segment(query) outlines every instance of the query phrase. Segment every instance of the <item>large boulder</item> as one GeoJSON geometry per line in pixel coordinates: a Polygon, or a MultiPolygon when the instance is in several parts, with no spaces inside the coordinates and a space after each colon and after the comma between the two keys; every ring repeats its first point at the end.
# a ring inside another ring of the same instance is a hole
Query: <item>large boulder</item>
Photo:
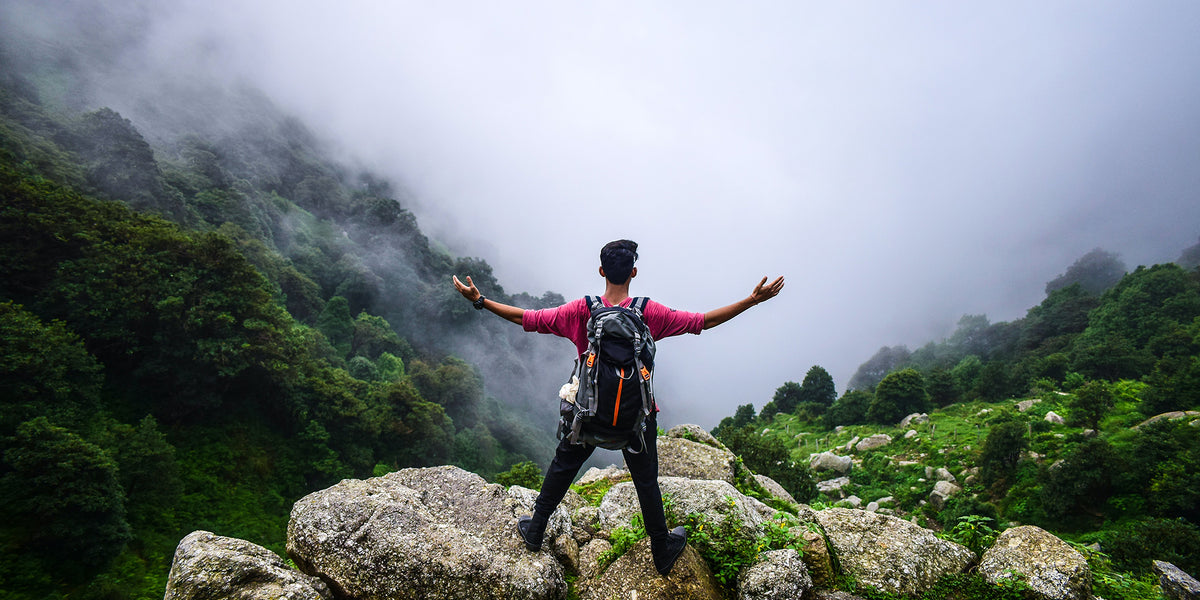
{"type": "Polygon", "coordinates": [[[1164,420],[1193,419],[1200,416],[1200,411],[1171,411],[1173,412],[1162,413],[1145,420],[1134,427],[1135,430],[1164,420]]]}
{"type": "Polygon", "coordinates": [[[631,476],[628,470],[622,467],[615,465],[611,465],[602,469],[595,467],[589,468],[575,483],[582,486],[605,480],[614,482],[625,481],[629,480],[631,476]]]}
{"type": "Polygon", "coordinates": [[[969,549],[958,544],[937,538],[933,532],[895,517],[853,509],[830,508],[817,513],[817,517],[843,569],[862,583],[888,593],[911,595],[917,595],[929,589],[944,575],[963,572],[974,563],[976,557],[969,549]]]}
{"type": "Polygon", "coordinates": [[[993,546],[986,551],[978,567],[978,572],[990,582],[997,583],[1014,577],[1024,581],[1034,596],[1046,600],[1086,600],[1091,596],[1092,580],[1085,557],[1062,540],[1036,526],[1019,526],[1005,531],[998,536],[993,546]]]}
{"type": "Polygon", "coordinates": [[[589,580],[580,580],[580,600],[602,600],[632,598],[640,600],[723,600],[720,586],[702,557],[688,545],[677,561],[668,577],[661,576],[654,567],[650,541],[647,537],[636,543],[596,578],[589,580]]]}
{"type": "Polygon", "coordinates": [[[1164,595],[1171,600],[1200,600],[1200,582],[1171,563],[1155,560],[1153,564],[1153,569],[1159,576],[1159,583],[1164,595]]]}
{"type": "MultiPolygon", "coordinates": [[[[549,599],[562,597],[567,591],[562,565],[548,553],[547,543],[539,553],[528,553],[515,530],[516,517],[529,512],[529,495],[514,486],[514,492],[454,466],[423,469],[407,469],[369,480],[347,480],[303,498],[293,506],[287,537],[287,552],[302,571],[325,579],[338,597],[411,599],[430,598],[471,600],[492,599],[549,599]]],[[[571,534],[561,506],[547,529],[547,541],[571,534]]]]}
{"type": "Polygon", "coordinates": [[[927,423],[929,422],[929,417],[927,413],[912,413],[901,420],[897,427],[901,429],[907,429],[913,425],[927,423]]]}
{"type": "Polygon", "coordinates": [[[960,487],[948,481],[938,481],[929,495],[927,501],[938,510],[944,508],[949,497],[961,491],[960,487]]]}
{"type": "Polygon", "coordinates": [[[847,456],[841,456],[828,451],[811,455],[809,461],[810,468],[814,471],[833,471],[843,475],[850,470],[853,464],[852,458],[847,456]]]}
{"type": "Polygon", "coordinates": [[[666,437],[671,438],[679,438],[686,439],[714,447],[723,450],[727,449],[726,446],[705,430],[698,425],[692,424],[682,424],[671,428],[666,433],[666,437]]]}
{"type": "MultiPolygon", "coordinates": [[[[756,535],[776,511],[756,499],[743,495],[727,482],[715,480],[695,480],[672,477],[659,477],[659,484],[664,497],[668,499],[671,511],[680,517],[693,513],[704,515],[712,523],[716,524],[727,518],[733,518],[742,523],[747,536],[756,535]]],[[[640,506],[632,481],[614,485],[605,496],[600,504],[600,520],[602,528],[628,527],[632,516],[640,513],[640,506]]]]}
{"type": "Polygon", "coordinates": [[[754,474],[754,480],[776,499],[782,500],[790,504],[798,504],[792,495],[780,484],[766,475],[754,474]]]}
{"type": "Polygon", "coordinates": [[[844,486],[851,484],[849,478],[845,476],[818,482],[816,485],[818,492],[824,493],[840,491],[844,486]]]}
{"type": "Polygon", "coordinates": [[[815,531],[804,531],[800,536],[802,543],[802,559],[812,580],[815,587],[820,588],[827,588],[834,587],[837,583],[837,572],[824,535],[815,531]]]}
{"type": "Polygon", "coordinates": [[[183,538],[176,549],[163,600],[205,600],[215,598],[227,598],[233,600],[329,600],[333,597],[325,583],[319,578],[301,573],[288,567],[280,557],[265,548],[243,540],[219,536],[206,531],[196,531],[183,538]]]}
{"type": "Polygon", "coordinates": [[[719,480],[733,484],[735,480],[735,468],[737,457],[728,450],[682,438],[660,437],[657,442],[659,477],[680,477],[699,480],[719,480]]]}
{"type": "Polygon", "coordinates": [[[876,434],[866,438],[854,445],[855,451],[862,452],[887,445],[892,441],[892,437],[889,434],[876,434]]]}
{"type": "Polygon", "coordinates": [[[791,548],[765,552],[761,554],[757,563],[744,570],[738,578],[738,600],[800,600],[808,590],[813,587],[813,582],[804,563],[797,552],[791,548]]]}

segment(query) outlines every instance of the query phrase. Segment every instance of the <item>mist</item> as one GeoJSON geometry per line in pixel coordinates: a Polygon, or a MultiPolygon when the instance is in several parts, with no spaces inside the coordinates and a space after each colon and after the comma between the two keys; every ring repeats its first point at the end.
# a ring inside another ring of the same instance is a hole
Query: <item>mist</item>
{"type": "MultiPolygon", "coordinates": [[[[1,1],[0,16],[40,41],[30,52],[48,52],[83,35],[116,52],[115,62],[94,65],[97,76],[72,108],[112,107],[141,126],[185,103],[192,90],[253,89],[298,118],[351,161],[396,180],[425,231],[458,255],[485,258],[508,292],[559,292],[569,299],[604,289],[597,271],[599,247],[611,239],[632,238],[642,246],[633,291],[682,310],[706,311],[744,298],[763,276],[788,278],[783,294],[716,329],[660,343],[656,383],[664,426],[693,421],[709,429],[743,403],[760,408],[785,381],[800,381],[811,365],[825,366],[842,390],[857,366],[884,344],[918,346],[948,335],[962,314],[985,314],[994,322],[1020,318],[1043,298],[1045,284],[1094,247],[1117,252],[1130,267],[1171,261],[1200,237],[1200,6],[1193,2],[925,3],[918,5],[793,3],[566,6],[556,3],[283,2],[181,1],[165,5],[130,0],[82,10],[86,4],[1,1]]],[[[196,127],[233,127],[239,113],[199,111],[196,127]]]]}

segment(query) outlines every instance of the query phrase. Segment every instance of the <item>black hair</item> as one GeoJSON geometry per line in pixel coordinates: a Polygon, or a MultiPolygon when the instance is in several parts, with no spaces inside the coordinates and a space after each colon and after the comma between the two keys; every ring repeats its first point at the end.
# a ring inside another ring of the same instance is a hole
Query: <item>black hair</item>
{"type": "Polygon", "coordinates": [[[626,283],[630,278],[635,262],[638,258],[637,251],[638,244],[630,240],[618,240],[607,243],[600,251],[600,261],[608,281],[618,285],[626,283]]]}

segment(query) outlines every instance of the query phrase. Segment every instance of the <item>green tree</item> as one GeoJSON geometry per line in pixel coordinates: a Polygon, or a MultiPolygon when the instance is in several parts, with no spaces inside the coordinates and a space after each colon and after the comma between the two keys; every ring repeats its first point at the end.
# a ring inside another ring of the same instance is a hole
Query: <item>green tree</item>
{"type": "Polygon", "coordinates": [[[814,365],[807,372],[799,389],[799,403],[815,403],[828,407],[832,405],[837,398],[834,381],[828,372],[822,366],[814,365]]]}
{"type": "Polygon", "coordinates": [[[361,356],[354,356],[347,363],[346,369],[350,376],[363,381],[375,381],[381,378],[378,367],[368,358],[361,356]]]}
{"type": "Polygon", "coordinates": [[[129,522],[135,530],[167,531],[174,526],[173,516],[176,505],[182,494],[182,483],[175,449],[166,439],[152,416],[147,415],[135,425],[118,424],[110,427],[109,435],[111,439],[105,444],[113,449],[111,453],[118,466],[119,481],[124,492],[129,522]]]}
{"type": "Polygon", "coordinates": [[[413,384],[419,389],[422,397],[443,407],[450,418],[461,427],[472,427],[479,421],[479,409],[483,399],[483,383],[478,373],[471,365],[456,357],[450,355],[434,368],[422,361],[414,361],[411,366],[411,376],[413,384]]]}
{"type": "Polygon", "coordinates": [[[97,409],[101,379],[101,367],[87,351],[80,339],[60,322],[43,323],[37,316],[10,302],[0,302],[0,399],[0,435],[12,435],[19,423],[44,415],[59,424],[80,424],[97,409]]]}
{"type": "Polygon", "coordinates": [[[415,355],[408,343],[399,337],[388,322],[381,317],[371,315],[364,311],[354,318],[352,340],[350,351],[354,356],[361,356],[374,360],[384,352],[388,352],[401,357],[411,357],[415,355]]]}
{"type": "Polygon", "coordinates": [[[1007,370],[1009,363],[999,360],[993,360],[986,363],[980,372],[976,388],[981,399],[992,402],[1010,398],[1014,394],[1007,370]]]}
{"type": "Polygon", "coordinates": [[[515,464],[507,471],[500,473],[496,476],[496,483],[507,486],[517,485],[535,490],[539,490],[543,479],[542,471],[534,461],[524,461],[515,464]]]}
{"type": "Polygon", "coordinates": [[[811,472],[807,465],[797,463],[791,459],[791,447],[779,437],[758,433],[752,425],[723,430],[718,439],[743,460],[744,464],[753,472],[765,475],[776,481],[798,501],[804,503],[816,498],[817,490],[811,472]]]}
{"type": "Polygon", "coordinates": [[[907,347],[901,345],[892,347],[885,346],[880,348],[874,355],[859,367],[849,381],[848,388],[853,389],[873,390],[878,383],[889,373],[906,363],[912,354],[907,347]]]}
{"type": "Polygon", "coordinates": [[[1114,336],[1126,340],[1136,349],[1149,347],[1151,340],[1169,335],[1180,326],[1188,326],[1200,313],[1200,279],[1173,264],[1163,264],[1150,267],[1138,267],[1104,295],[1099,306],[1092,311],[1085,336],[1103,339],[1114,336]]]}
{"type": "Polygon", "coordinates": [[[340,356],[344,358],[350,353],[351,347],[355,332],[355,323],[351,316],[347,299],[341,296],[333,296],[328,301],[318,317],[316,323],[317,329],[327,337],[340,356]]]}
{"type": "Polygon", "coordinates": [[[1000,482],[1000,490],[1007,489],[1023,452],[1028,449],[1027,425],[1018,421],[1006,421],[992,427],[981,449],[978,463],[981,481],[988,487],[1000,482]]]}
{"type": "Polygon", "coordinates": [[[801,400],[801,385],[791,381],[787,381],[775,391],[772,401],[777,412],[792,413],[801,400]]]}
{"type": "Polygon", "coordinates": [[[1047,295],[1073,285],[1079,285],[1082,290],[1092,295],[1099,295],[1120,281],[1126,271],[1125,265],[1118,254],[1095,248],[1080,258],[1068,268],[1066,272],[1046,284],[1045,291],[1047,295]]]}
{"type": "Polygon", "coordinates": [[[915,369],[905,369],[888,374],[877,386],[875,396],[867,411],[867,420],[877,423],[892,424],[896,423],[909,414],[928,411],[928,401],[923,378],[915,369]]]}
{"type": "Polygon", "coordinates": [[[983,370],[983,364],[979,357],[974,355],[969,355],[964,357],[951,369],[950,373],[958,390],[968,399],[978,396],[977,388],[979,380],[983,370]]]}
{"type": "Polygon", "coordinates": [[[845,392],[830,408],[823,417],[826,426],[832,428],[841,425],[861,424],[867,422],[867,413],[874,400],[874,395],[870,391],[853,389],[845,392]]]}
{"type": "Polygon", "coordinates": [[[1105,381],[1090,381],[1075,390],[1072,396],[1068,397],[1067,401],[1068,415],[1072,424],[1085,426],[1094,430],[1098,430],[1101,419],[1110,412],[1115,405],[1115,398],[1110,386],[1105,381]]]}
{"type": "Polygon", "coordinates": [[[16,544],[17,552],[32,552],[60,572],[77,579],[86,578],[104,569],[132,537],[126,520],[125,497],[119,481],[117,464],[102,449],[63,428],[54,426],[44,417],[38,417],[19,426],[12,446],[4,452],[4,474],[0,479],[0,495],[8,512],[7,538],[16,544]]]}
{"type": "Polygon", "coordinates": [[[944,407],[949,405],[957,401],[959,396],[959,392],[955,384],[952,374],[947,370],[939,368],[935,368],[929,372],[926,378],[927,389],[929,394],[930,400],[935,406],[944,407]]]}
{"type": "Polygon", "coordinates": [[[1083,442],[1066,453],[1061,462],[1049,467],[1039,479],[1042,483],[1040,497],[1042,506],[1048,516],[1069,529],[1081,527],[1082,515],[1098,515],[1113,491],[1112,480],[1113,474],[1122,468],[1110,444],[1100,438],[1093,438],[1083,442]]]}
{"type": "Polygon", "coordinates": [[[710,432],[715,436],[719,436],[721,431],[739,429],[753,422],[756,417],[756,412],[752,404],[745,404],[737,407],[733,416],[723,418],[721,422],[710,432]]]}
{"type": "Polygon", "coordinates": [[[1081,333],[1085,330],[1088,324],[1088,313],[1099,304],[1099,295],[1086,292],[1080,284],[1076,283],[1050,292],[1041,304],[1028,310],[1024,322],[1024,329],[1022,333],[1022,344],[1027,348],[1036,348],[1050,340],[1081,333]]]}
{"type": "Polygon", "coordinates": [[[759,415],[759,419],[765,422],[769,421],[774,418],[775,415],[781,413],[774,401],[768,401],[763,407],[759,415]]]}
{"type": "Polygon", "coordinates": [[[387,352],[382,352],[376,362],[376,366],[380,379],[386,382],[397,382],[405,376],[405,367],[402,359],[387,352]]]}

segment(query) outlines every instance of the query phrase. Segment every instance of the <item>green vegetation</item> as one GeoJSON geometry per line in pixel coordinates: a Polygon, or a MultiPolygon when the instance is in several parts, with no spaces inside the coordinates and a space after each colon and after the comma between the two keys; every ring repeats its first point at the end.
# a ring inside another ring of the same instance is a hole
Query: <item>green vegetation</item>
{"type": "MultiPolygon", "coordinates": [[[[735,590],[737,579],[742,570],[755,564],[762,552],[791,548],[803,556],[803,543],[799,535],[805,529],[791,513],[777,512],[773,519],[763,525],[761,531],[748,526],[730,513],[714,523],[702,514],[694,513],[680,515],[668,496],[663,498],[669,526],[684,526],[688,533],[688,542],[705,560],[719,583],[728,591],[735,590]]],[[[725,501],[732,505],[735,499],[726,496],[725,501]]]]}
{"type": "Polygon", "coordinates": [[[639,541],[647,537],[641,514],[636,514],[631,517],[630,527],[617,527],[612,530],[609,539],[611,547],[598,557],[598,564],[601,571],[605,570],[616,560],[622,556],[639,541]]]}
{"type": "MultiPolygon", "coordinates": [[[[1047,297],[1020,321],[991,324],[984,315],[964,315],[953,335],[912,352],[902,346],[883,348],[861,366],[846,391],[822,412],[799,401],[799,385],[786,381],[759,415],[747,404],[713,430],[715,436],[735,451],[782,446],[793,464],[803,464],[810,454],[837,448],[840,454],[854,454],[856,463],[841,491],[817,495],[809,500],[819,506],[835,505],[851,493],[865,501],[883,499],[881,510],[917,521],[980,553],[1000,531],[1015,524],[1035,524],[1071,542],[1098,543],[1103,551],[1087,550],[1103,597],[1156,598],[1149,561],[1167,559],[1191,574],[1199,574],[1200,438],[1197,416],[1146,422],[1162,412],[1200,410],[1200,270],[1167,263],[1126,272],[1116,255],[1096,249],[1047,286],[1047,297]],[[938,508],[928,501],[939,469],[945,469],[962,489],[938,508]],[[882,432],[893,439],[883,448],[848,452],[850,442],[882,432]],[[898,421],[911,413],[928,413],[928,418],[899,429],[898,421]],[[1065,420],[1047,418],[1051,411],[1065,420]]],[[[947,580],[940,594],[956,597],[990,597],[1010,591],[981,588],[970,577],[947,580]]]]}
{"type": "Polygon", "coordinates": [[[539,412],[528,403],[558,383],[536,381],[522,365],[547,348],[502,324],[479,318],[446,284],[450,273],[469,274],[495,298],[537,308],[562,302],[557,294],[507,296],[484,260],[451,257],[426,238],[389,183],[331,162],[303,127],[262,106],[261,122],[234,135],[196,131],[151,144],[134,123],[108,108],[72,115],[45,109],[37,83],[7,69],[0,83],[0,452],[0,493],[10,513],[0,526],[0,586],[10,598],[161,598],[176,543],[196,528],[252,541],[282,554],[290,506],[303,495],[347,477],[367,477],[405,467],[448,463],[527,486],[541,470],[528,459],[550,455],[547,436],[554,407],[539,412]],[[485,394],[490,380],[509,397],[485,394]],[[490,348],[487,357],[461,353],[490,348]]]}

